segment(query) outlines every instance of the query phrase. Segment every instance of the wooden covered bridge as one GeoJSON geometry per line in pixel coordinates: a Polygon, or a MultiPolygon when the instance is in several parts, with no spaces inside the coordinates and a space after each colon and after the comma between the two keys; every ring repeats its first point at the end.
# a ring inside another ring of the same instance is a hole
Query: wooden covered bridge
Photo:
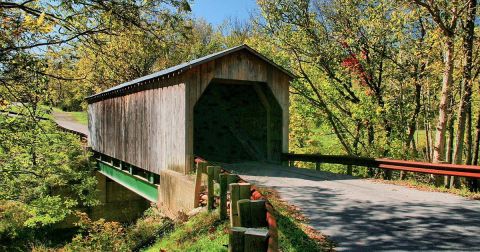
{"type": "Polygon", "coordinates": [[[198,155],[211,161],[226,162],[245,160],[280,162],[282,152],[288,152],[289,84],[293,75],[246,45],[242,45],[216,53],[151,74],[122,84],[88,97],[89,144],[99,157],[100,172],[106,176],[151,201],[167,206],[173,211],[186,211],[194,207],[195,189],[194,181],[188,176],[194,169],[194,157],[198,155]]]}

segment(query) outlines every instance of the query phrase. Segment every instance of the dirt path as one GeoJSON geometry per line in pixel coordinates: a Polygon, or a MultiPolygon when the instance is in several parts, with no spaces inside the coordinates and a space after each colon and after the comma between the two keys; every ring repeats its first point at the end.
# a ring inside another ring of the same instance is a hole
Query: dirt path
{"type": "Polygon", "coordinates": [[[54,119],[57,124],[62,127],[69,130],[81,133],[87,136],[89,135],[88,126],[86,125],[81,124],[74,119],[70,114],[63,112],[54,111],[53,114],[54,119]]]}
{"type": "Polygon", "coordinates": [[[269,164],[250,163],[226,165],[226,167],[239,174],[245,179],[260,186],[270,187],[278,191],[282,198],[292,204],[297,205],[310,221],[310,225],[338,243],[337,251],[416,251],[423,250],[436,251],[441,250],[468,251],[477,250],[480,246],[480,201],[471,200],[450,194],[444,193],[421,191],[396,185],[377,183],[348,176],[302,169],[291,168],[269,164]]]}

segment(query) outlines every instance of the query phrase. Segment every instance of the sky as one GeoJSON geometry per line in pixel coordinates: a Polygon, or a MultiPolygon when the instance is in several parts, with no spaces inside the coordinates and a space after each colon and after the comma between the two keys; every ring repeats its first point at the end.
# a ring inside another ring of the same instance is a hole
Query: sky
{"type": "Polygon", "coordinates": [[[194,17],[203,18],[207,21],[216,26],[222,23],[225,19],[230,18],[237,18],[241,21],[247,20],[249,17],[249,13],[256,10],[257,8],[256,0],[195,0],[191,6],[194,17]]]}

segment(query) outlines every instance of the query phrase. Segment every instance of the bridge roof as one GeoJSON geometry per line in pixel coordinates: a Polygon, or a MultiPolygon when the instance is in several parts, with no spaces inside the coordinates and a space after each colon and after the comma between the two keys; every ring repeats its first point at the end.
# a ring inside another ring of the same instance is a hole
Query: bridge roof
{"type": "Polygon", "coordinates": [[[148,81],[157,78],[169,75],[175,73],[180,73],[195,66],[199,65],[235,52],[242,50],[246,50],[279,69],[280,70],[292,78],[295,76],[289,71],[277,64],[272,61],[247,45],[245,44],[239,46],[234,47],[187,62],[144,76],[124,83],[113,87],[96,94],[86,97],[86,101],[95,100],[102,100],[108,98],[113,95],[119,96],[118,95],[126,92],[130,88],[140,86],[144,84],[148,81]]]}

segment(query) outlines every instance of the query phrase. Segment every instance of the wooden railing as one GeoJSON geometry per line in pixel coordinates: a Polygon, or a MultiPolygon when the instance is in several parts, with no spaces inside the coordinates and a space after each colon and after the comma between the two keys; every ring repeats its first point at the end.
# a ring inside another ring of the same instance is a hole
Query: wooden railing
{"type": "Polygon", "coordinates": [[[480,178],[480,166],[447,164],[443,163],[432,163],[400,160],[377,158],[359,157],[355,156],[337,155],[305,154],[284,153],[282,156],[282,161],[286,161],[290,162],[295,161],[311,162],[317,164],[317,168],[322,163],[339,164],[360,166],[385,169],[390,170],[396,170],[439,175],[454,176],[473,178],[480,178]]]}
{"type": "Polygon", "coordinates": [[[273,207],[263,195],[252,185],[238,176],[219,166],[210,165],[205,159],[195,157],[196,169],[196,192],[195,203],[199,202],[199,194],[203,175],[207,175],[207,210],[212,211],[218,209],[220,219],[224,220],[230,218],[229,243],[229,251],[233,252],[254,251],[278,251],[278,232],[273,207]],[[214,184],[219,183],[219,195],[215,195],[214,184]]]}

